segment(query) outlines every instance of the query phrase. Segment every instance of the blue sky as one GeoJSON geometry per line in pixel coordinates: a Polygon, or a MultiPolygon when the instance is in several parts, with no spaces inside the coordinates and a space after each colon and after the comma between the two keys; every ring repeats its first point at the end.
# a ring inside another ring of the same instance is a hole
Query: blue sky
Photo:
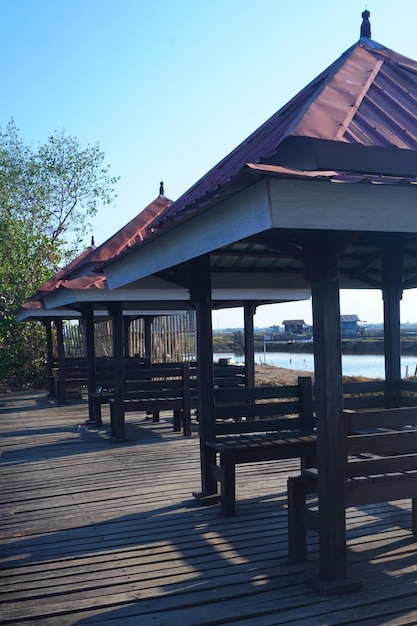
{"type": "MultiPolygon", "coordinates": [[[[3,128],[12,117],[27,144],[42,142],[56,130],[64,129],[83,145],[100,143],[113,174],[121,176],[116,207],[99,210],[93,228],[96,244],[105,241],[158,195],[160,180],[164,181],[166,195],[174,200],[358,39],[362,12],[366,6],[371,13],[372,39],[417,60],[417,2],[412,0],[396,3],[391,0],[376,0],[366,3],[360,0],[299,0],[296,4],[281,0],[256,3],[251,0],[46,0],[0,0],[2,92],[0,103],[0,124],[3,128]]],[[[383,321],[380,293],[342,294],[342,313],[357,313],[360,318],[371,322],[383,321]]],[[[300,317],[311,323],[311,304],[260,307],[254,321],[258,327],[281,323],[283,319],[300,317]]],[[[402,321],[417,321],[417,299],[414,291],[403,298],[402,321]]],[[[242,319],[236,312],[214,316],[215,327],[234,325],[242,319]]]]}

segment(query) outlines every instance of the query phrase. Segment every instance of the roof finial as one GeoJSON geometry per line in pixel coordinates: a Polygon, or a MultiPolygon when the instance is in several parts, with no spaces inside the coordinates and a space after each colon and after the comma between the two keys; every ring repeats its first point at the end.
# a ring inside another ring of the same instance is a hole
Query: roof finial
{"type": "Polygon", "coordinates": [[[91,248],[95,249],[96,248],[95,243],[94,236],[92,236],[91,239],[91,248]]]}
{"type": "Polygon", "coordinates": [[[360,37],[372,38],[371,37],[371,25],[369,20],[370,14],[370,13],[366,8],[366,10],[362,12],[362,16],[363,20],[361,26],[360,33],[360,37]]]}
{"type": "Polygon", "coordinates": [[[159,194],[160,196],[164,196],[164,184],[162,180],[160,183],[159,194]]]}

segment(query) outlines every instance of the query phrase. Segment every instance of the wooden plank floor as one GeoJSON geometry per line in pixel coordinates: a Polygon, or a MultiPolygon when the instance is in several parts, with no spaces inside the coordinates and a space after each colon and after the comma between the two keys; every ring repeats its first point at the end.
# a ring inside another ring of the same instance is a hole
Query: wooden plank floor
{"type": "Polygon", "coordinates": [[[199,507],[191,494],[200,489],[198,440],[173,433],[170,420],[163,417],[159,425],[145,421],[143,415],[128,415],[129,443],[115,444],[109,439],[108,424],[97,430],[84,430],[87,409],[84,401],[58,406],[40,391],[2,394],[0,401],[1,484],[0,489],[1,564],[0,624],[68,625],[83,624],[115,624],[149,626],[192,626],[215,625],[264,626],[298,624],[305,626],[359,625],[364,626],[417,624],[417,546],[409,532],[410,519],[408,503],[380,505],[349,511],[349,573],[365,580],[364,590],[356,594],[326,598],[318,594],[305,582],[304,571],[317,568],[317,540],[312,537],[308,564],[296,567],[287,563],[285,490],[287,476],[298,471],[295,461],[239,466],[237,474],[237,517],[220,518],[218,506],[199,507]]]}

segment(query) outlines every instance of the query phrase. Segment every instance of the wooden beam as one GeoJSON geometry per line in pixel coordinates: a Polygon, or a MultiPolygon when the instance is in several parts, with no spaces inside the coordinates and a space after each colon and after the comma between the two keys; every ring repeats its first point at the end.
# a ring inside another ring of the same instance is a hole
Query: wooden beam
{"type": "Polygon", "coordinates": [[[256,310],[256,304],[249,302],[244,302],[244,340],[245,362],[245,382],[247,387],[255,387],[255,369],[254,356],[255,352],[254,347],[254,317],[256,310]]]}
{"type": "Polygon", "coordinates": [[[347,577],[345,508],[344,497],[344,477],[346,454],[345,431],[343,415],[343,401],[339,289],[337,260],[332,251],[333,233],[316,232],[311,234],[306,243],[306,257],[309,265],[307,269],[311,278],[314,344],[316,406],[317,418],[317,443],[318,475],[320,564],[319,575],[313,574],[309,577],[310,582],[322,591],[329,593],[335,593],[350,587],[351,583],[347,577]]]}
{"type": "Polygon", "coordinates": [[[129,357],[130,356],[129,333],[130,329],[131,317],[126,315],[124,316],[123,317],[123,353],[125,357],[129,357]]]}
{"type": "Polygon", "coordinates": [[[56,395],[55,384],[53,373],[53,369],[54,365],[53,360],[53,349],[52,328],[52,324],[51,319],[44,318],[43,322],[45,329],[46,334],[47,350],[47,367],[48,379],[49,395],[53,397],[56,395]]]}
{"type": "Polygon", "coordinates": [[[211,475],[211,467],[215,461],[215,452],[207,449],[205,445],[205,441],[212,440],[215,436],[214,385],[213,350],[212,337],[212,310],[210,260],[209,255],[203,255],[193,260],[190,264],[190,296],[196,311],[197,337],[197,358],[198,410],[200,447],[201,485],[201,494],[195,494],[201,502],[210,501],[217,493],[217,483],[211,475]]]}
{"type": "Polygon", "coordinates": [[[57,347],[58,367],[59,373],[58,382],[57,399],[60,404],[66,404],[66,396],[65,373],[66,368],[65,363],[65,352],[63,336],[63,322],[61,318],[55,318],[55,322],[57,341],[57,347]]]}
{"type": "Polygon", "coordinates": [[[85,325],[86,349],[87,375],[88,404],[88,421],[95,423],[95,416],[94,403],[90,394],[96,392],[96,374],[95,351],[94,328],[94,308],[92,303],[87,303],[81,306],[81,310],[82,318],[85,325]]]}
{"type": "MultiPolygon", "coordinates": [[[[357,172],[360,176],[364,173],[382,176],[415,177],[417,172],[417,156],[414,150],[400,149],[394,145],[376,146],[366,146],[359,143],[352,143],[299,135],[301,136],[291,136],[281,143],[273,156],[268,158],[266,165],[279,165],[300,170],[320,171],[357,172]]],[[[352,100],[347,109],[354,115],[361,96],[367,90],[363,85],[362,94],[352,100]]],[[[338,129],[341,134],[345,132],[344,121],[338,129]]],[[[380,69],[375,67],[368,76],[366,82],[370,79],[372,72],[380,69]]]]}
{"type": "Polygon", "coordinates": [[[126,440],[124,405],[124,378],[123,329],[123,312],[121,303],[114,303],[109,306],[109,312],[113,321],[113,351],[114,373],[113,371],[114,380],[113,384],[114,388],[114,410],[112,414],[111,427],[111,433],[113,441],[118,442],[122,442],[126,440]]]}
{"type": "Polygon", "coordinates": [[[385,368],[385,399],[387,408],[398,407],[400,403],[401,359],[400,314],[400,304],[402,297],[403,257],[401,242],[399,236],[391,235],[385,239],[382,249],[382,285],[384,320],[384,346],[385,368]]]}
{"type": "Polygon", "coordinates": [[[145,358],[152,360],[152,332],[153,316],[144,316],[144,340],[145,358]]]}
{"type": "Polygon", "coordinates": [[[289,228],[314,230],[319,227],[324,230],[368,232],[371,228],[375,232],[394,232],[417,233],[417,223],[414,207],[417,199],[417,189],[415,185],[338,184],[326,181],[278,179],[269,179],[273,228],[289,228]]]}

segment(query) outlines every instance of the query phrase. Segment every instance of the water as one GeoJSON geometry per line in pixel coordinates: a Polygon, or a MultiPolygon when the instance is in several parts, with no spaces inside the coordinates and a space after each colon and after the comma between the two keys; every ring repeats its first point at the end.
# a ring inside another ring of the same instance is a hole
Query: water
{"type": "MultiPolygon", "coordinates": [[[[368,378],[385,378],[384,363],[384,355],[342,355],[342,373],[346,376],[362,376],[368,378]]],[[[285,368],[308,372],[314,372],[314,359],[313,354],[309,353],[273,352],[255,352],[255,362],[267,364],[285,368]]],[[[417,356],[403,356],[401,360],[401,376],[403,377],[414,375],[417,365],[417,356]]],[[[223,358],[229,358],[233,359],[237,362],[244,362],[244,356],[236,356],[232,353],[222,353],[220,354],[214,354],[214,359],[223,358]]]]}

